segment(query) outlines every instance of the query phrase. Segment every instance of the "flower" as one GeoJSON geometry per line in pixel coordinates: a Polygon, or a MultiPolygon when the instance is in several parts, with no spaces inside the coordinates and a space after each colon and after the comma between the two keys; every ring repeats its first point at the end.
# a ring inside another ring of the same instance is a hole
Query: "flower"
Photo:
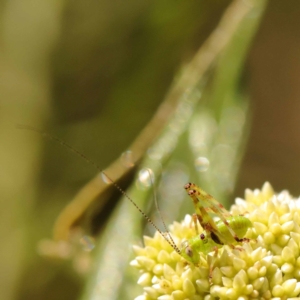
{"type": "MultiPolygon", "coordinates": [[[[188,262],[170,246],[162,235],[156,232],[153,238],[144,236],[144,247],[133,246],[136,257],[130,264],[139,269],[141,274],[138,281],[139,285],[143,287],[144,293],[135,300],[147,300],[154,299],[167,300],[172,299],[176,300],[187,299],[195,300],[202,299],[290,299],[294,297],[300,297],[300,259],[299,255],[300,239],[300,199],[295,199],[286,190],[276,195],[268,182],[263,185],[261,190],[245,191],[245,200],[237,198],[230,210],[231,215],[243,215],[252,222],[253,227],[249,228],[245,237],[249,238],[250,242],[244,242],[233,248],[229,245],[219,246],[218,252],[213,251],[207,254],[201,252],[198,266],[188,262]],[[209,267],[212,267],[212,275],[210,279],[209,272],[209,267]]],[[[180,245],[183,241],[187,241],[195,236],[195,229],[191,225],[192,217],[188,214],[181,223],[175,222],[170,226],[170,233],[176,245],[180,245]]]]}

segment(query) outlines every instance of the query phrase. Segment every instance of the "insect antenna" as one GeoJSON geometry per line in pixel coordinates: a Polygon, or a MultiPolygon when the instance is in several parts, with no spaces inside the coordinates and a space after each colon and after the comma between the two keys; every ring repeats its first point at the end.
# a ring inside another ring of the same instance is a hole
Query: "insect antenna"
{"type": "MultiPolygon", "coordinates": [[[[171,242],[147,215],[142,210],[126,192],[97,165],[94,161],[89,159],[89,158],[79,151],[64,141],[55,136],[48,133],[44,131],[31,126],[18,124],[17,127],[19,129],[28,130],[39,134],[61,145],[78,156],[89,164],[106,177],[115,188],[120,191],[121,194],[127,198],[142,215],[160,234],[179,255],[180,251],[174,242],[167,230],[169,238],[170,236],[171,242]]],[[[157,200],[156,202],[157,207],[158,207],[157,200]]],[[[166,227],[163,221],[164,226],[166,227]]]]}
{"type": "Polygon", "coordinates": [[[159,215],[159,217],[163,225],[164,229],[166,233],[166,235],[169,240],[173,245],[173,247],[176,251],[177,253],[181,253],[180,252],[173,239],[172,236],[167,228],[167,227],[162,216],[161,211],[159,207],[157,199],[157,195],[156,191],[154,187],[154,180],[153,175],[150,168],[149,170],[148,168],[146,169],[148,173],[150,178],[151,184],[153,187],[153,196],[156,209],[159,215]]]}

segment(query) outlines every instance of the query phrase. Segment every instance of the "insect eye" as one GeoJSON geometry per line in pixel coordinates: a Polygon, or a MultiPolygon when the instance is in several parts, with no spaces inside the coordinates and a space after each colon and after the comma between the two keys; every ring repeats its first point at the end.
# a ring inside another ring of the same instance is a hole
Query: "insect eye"
{"type": "Polygon", "coordinates": [[[200,235],[200,239],[203,240],[205,239],[205,236],[202,232],[200,235]]]}
{"type": "Polygon", "coordinates": [[[187,254],[190,258],[191,257],[193,256],[193,252],[190,246],[187,246],[185,250],[186,256],[187,254]]]}

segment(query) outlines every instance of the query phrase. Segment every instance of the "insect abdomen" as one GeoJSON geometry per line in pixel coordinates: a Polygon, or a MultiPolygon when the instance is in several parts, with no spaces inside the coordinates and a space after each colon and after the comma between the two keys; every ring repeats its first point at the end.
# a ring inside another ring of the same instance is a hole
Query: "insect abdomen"
{"type": "MultiPolygon", "coordinates": [[[[235,232],[238,237],[239,238],[243,238],[247,232],[248,228],[252,227],[252,225],[251,221],[247,218],[243,216],[232,216],[227,219],[227,220],[230,226],[235,232]]],[[[234,243],[235,241],[234,237],[231,235],[226,226],[220,219],[218,222],[216,222],[218,228],[222,235],[227,237],[229,241],[229,242],[234,243]]]]}

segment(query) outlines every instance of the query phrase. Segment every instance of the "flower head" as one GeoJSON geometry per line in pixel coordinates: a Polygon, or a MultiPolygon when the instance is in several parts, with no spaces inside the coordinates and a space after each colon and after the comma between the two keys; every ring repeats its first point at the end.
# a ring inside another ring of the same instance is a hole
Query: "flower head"
{"type": "MultiPolygon", "coordinates": [[[[153,238],[144,237],[144,247],[133,246],[136,257],[130,264],[139,269],[141,274],[138,283],[144,290],[143,294],[135,299],[138,300],[159,299],[163,300],[174,299],[207,299],[286,299],[300,296],[300,259],[299,255],[300,241],[300,199],[293,199],[286,190],[276,195],[270,184],[266,182],[261,190],[245,191],[245,200],[238,198],[230,211],[233,216],[242,215],[249,219],[254,227],[249,227],[245,236],[251,240],[232,248],[230,244],[211,248],[211,251],[199,251],[199,262],[195,264],[189,262],[169,245],[162,235],[156,232],[153,238]]],[[[196,236],[195,229],[191,224],[191,216],[187,215],[181,223],[175,222],[169,227],[171,235],[177,245],[188,243],[196,236]]],[[[206,237],[209,243],[214,244],[210,237],[206,237]]],[[[201,245],[200,249],[205,249],[201,245]]]]}

